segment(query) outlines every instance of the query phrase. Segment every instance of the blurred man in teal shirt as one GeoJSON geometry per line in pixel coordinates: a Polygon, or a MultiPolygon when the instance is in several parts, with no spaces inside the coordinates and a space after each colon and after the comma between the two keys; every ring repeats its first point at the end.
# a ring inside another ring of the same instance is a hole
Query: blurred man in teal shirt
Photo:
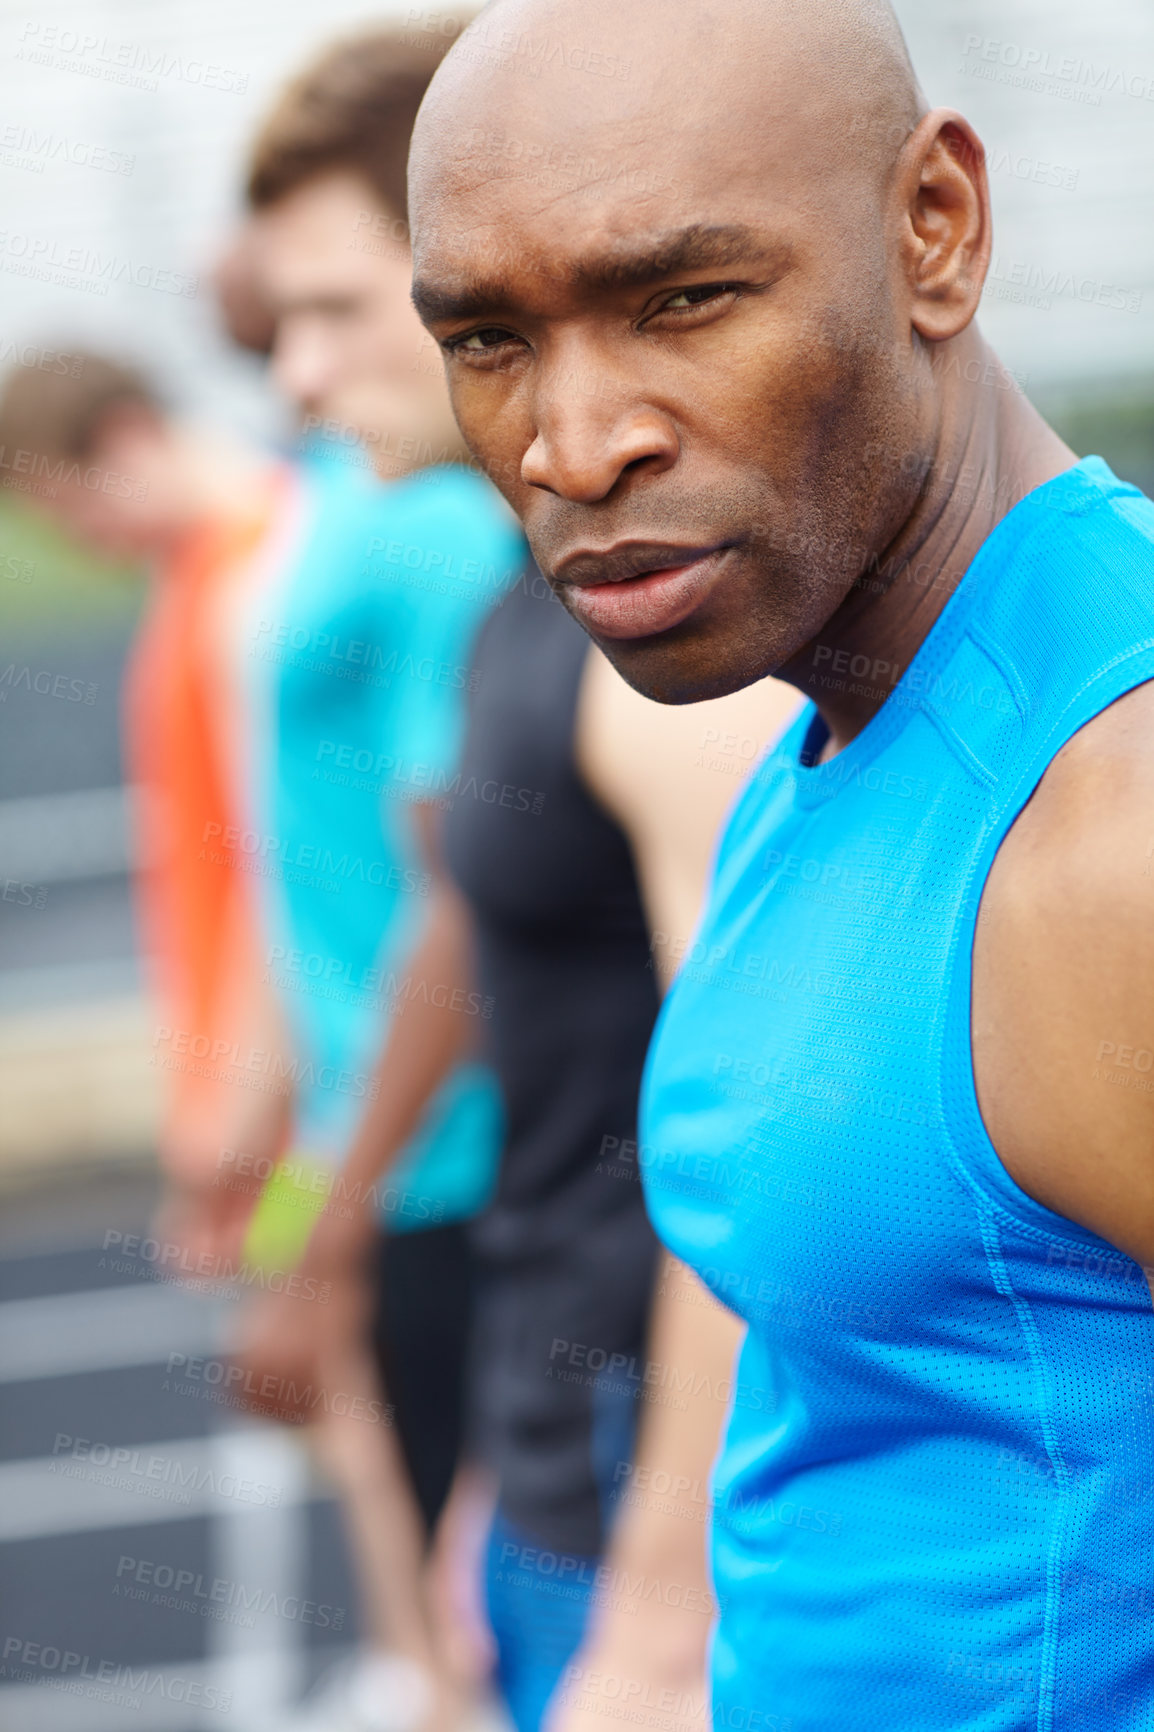
{"type": "Polygon", "coordinates": [[[249,719],[233,761],[246,828],[235,840],[260,890],[264,978],[289,1034],[295,1090],[291,1136],[276,1170],[223,1171],[218,1188],[260,1195],[245,1240],[250,1261],[288,1268],[304,1253],[330,1297],[325,1305],[270,1291],[250,1308],[241,1350],[270,1413],[318,1422],[316,1439],[342,1490],[361,1583],[367,1651],[308,1706],[300,1727],[371,1732],[430,1725],[446,1711],[444,1676],[421,1592],[425,1553],[458,1462],[472,1284],[465,1223],[489,1198],[501,1141],[500,1105],[493,1078],[472,1056],[484,1007],[471,984],[466,923],[437,858],[438,813],[454,788],[473,634],[526,557],[515,519],[467,463],[436,357],[410,305],[404,169],[411,122],[443,48],[377,32],[336,46],[289,86],[271,112],[251,154],[246,257],[273,324],[272,375],[301,415],[306,447],[285,517],[285,557],[233,593],[222,621],[249,719]],[[362,1139],[391,1151],[384,1179],[362,1185],[347,1160],[362,1139]],[[350,1417],[380,1411],[381,1372],[393,1426],[350,1417]],[[381,1294],[374,1331],[370,1313],[373,1265],[381,1294]]]}

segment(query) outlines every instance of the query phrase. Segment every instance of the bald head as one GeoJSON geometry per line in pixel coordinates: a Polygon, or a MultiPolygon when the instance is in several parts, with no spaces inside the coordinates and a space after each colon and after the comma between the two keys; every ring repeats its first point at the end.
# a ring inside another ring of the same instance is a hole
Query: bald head
{"type": "Polygon", "coordinates": [[[456,172],[496,170],[505,178],[538,177],[542,189],[578,195],[589,167],[640,138],[687,141],[714,189],[734,167],[734,153],[756,140],[763,148],[766,168],[801,150],[799,166],[818,183],[836,165],[885,173],[925,107],[889,0],[683,0],[674,8],[660,0],[492,0],[447,58],[434,81],[414,131],[411,171],[415,197],[456,172]],[[494,128],[509,141],[503,149],[476,146],[494,128]]]}
{"type": "Polygon", "coordinates": [[[832,585],[784,553],[783,539],[833,542],[842,592],[856,579],[850,546],[870,546],[905,508],[920,456],[898,476],[862,454],[863,444],[925,446],[936,415],[925,343],[955,337],[973,314],[986,209],[980,147],[958,116],[928,115],[888,0],[532,0],[494,0],[444,61],[416,122],[410,164],[416,306],[446,353],[450,386],[465,438],[523,519],[535,554],[565,602],[634,683],[670,700],[711,695],[769,672],[827,608],[832,585]],[[650,607],[637,574],[695,569],[650,607]],[[947,283],[927,269],[948,254],[947,283]]]}

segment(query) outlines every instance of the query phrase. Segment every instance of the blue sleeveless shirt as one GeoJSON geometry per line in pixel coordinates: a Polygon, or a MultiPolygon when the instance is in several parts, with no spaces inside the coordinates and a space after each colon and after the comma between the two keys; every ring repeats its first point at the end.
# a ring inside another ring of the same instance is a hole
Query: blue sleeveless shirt
{"type": "MultiPolygon", "coordinates": [[[[882,709],[840,754],[816,763],[826,733],[812,706],[753,776],[725,831],[705,920],[662,1014],[643,1088],[641,1164],[658,1233],[749,1326],[734,1378],[728,1434],[711,1486],[715,1588],[721,1611],[713,1649],[714,1726],[741,1732],[1149,1732],[1154,1725],[1154,1309],[1142,1269],[1116,1248],[1029,1198],[1006,1173],[985,1131],[975,1096],[969,1033],[971,954],[979,899],[997,848],[1063,742],[1127,690],[1154,677],[1154,505],[1091,457],[1022,500],[995,528],[882,709]]],[[[1154,1088],[1154,1053],[1104,1042],[1084,1056],[1087,1084],[1154,1088]]],[[[853,664],[829,667],[831,680],[874,677],[853,664]]]]}

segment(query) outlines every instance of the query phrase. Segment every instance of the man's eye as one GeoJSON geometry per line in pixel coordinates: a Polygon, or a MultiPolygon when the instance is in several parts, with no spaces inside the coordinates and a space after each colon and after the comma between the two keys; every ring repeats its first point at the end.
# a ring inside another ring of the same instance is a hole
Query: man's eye
{"type": "Polygon", "coordinates": [[[694,286],[678,292],[662,303],[659,311],[673,310],[678,311],[700,306],[729,293],[733,292],[733,284],[707,284],[694,286]]]}
{"type": "Polygon", "coordinates": [[[499,346],[510,339],[510,333],[498,327],[487,327],[470,333],[463,337],[449,340],[445,346],[453,353],[477,354],[486,352],[499,346]]]}

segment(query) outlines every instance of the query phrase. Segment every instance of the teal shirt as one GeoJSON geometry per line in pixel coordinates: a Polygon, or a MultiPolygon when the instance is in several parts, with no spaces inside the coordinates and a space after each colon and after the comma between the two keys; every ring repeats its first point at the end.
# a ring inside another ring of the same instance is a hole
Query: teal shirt
{"type": "MultiPolygon", "coordinates": [[[[280,995],[297,1051],[295,1142],[311,1154],[338,1167],[370,1095],[372,1071],[389,1018],[424,992],[450,989],[413,980],[407,963],[427,918],[429,885],[412,819],[415,804],[455,798],[473,637],[526,557],[518,527],[487,483],[461,468],[438,467],[386,486],[346,461],[320,456],[301,466],[296,552],[252,595],[245,634],[245,674],[256,722],[247,779],[264,857],[258,874],[268,937],[267,976],[280,995]]],[[[472,1063],[456,1070],[436,1095],[410,1145],[382,1183],[383,1212],[390,1228],[408,1230],[468,1216],[485,1203],[494,1182],[503,1124],[496,1084],[487,1069],[472,1063]]],[[[489,1009],[475,992],[459,995],[460,1015],[483,1017],[489,1009]]]]}

